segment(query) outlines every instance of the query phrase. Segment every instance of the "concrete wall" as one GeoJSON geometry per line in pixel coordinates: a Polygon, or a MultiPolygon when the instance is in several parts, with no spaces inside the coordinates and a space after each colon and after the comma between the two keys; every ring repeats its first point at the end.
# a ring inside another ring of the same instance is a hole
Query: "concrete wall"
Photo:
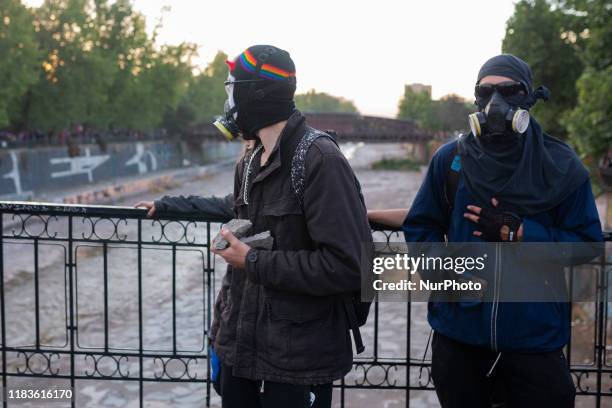
{"type": "Polygon", "coordinates": [[[68,147],[53,147],[45,148],[0,150],[0,199],[26,199],[54,191],[78,188],[106,181],[115,181],[121,177],[147,175],[162,171],[217,162],[237,157],[241,149],[241,143],[215,142],[203,142],[199,145],[187,145],[182,142],[160,142],[113,143],[102,149],[99,145],[80,145],[76,151],[69,152],[68,147]]]}

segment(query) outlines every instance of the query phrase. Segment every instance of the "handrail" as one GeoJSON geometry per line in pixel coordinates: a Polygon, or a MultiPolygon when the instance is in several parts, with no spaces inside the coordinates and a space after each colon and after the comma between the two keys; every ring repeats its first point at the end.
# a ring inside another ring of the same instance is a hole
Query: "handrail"
{"type": "MultiPolygon", "coordinates": [[[[77,215],[100,217],[108,217],[110,216],[143,219],[147,219],[147,209],[127,206],[95,205],[90,205],[38,202],[12,201],[0,201],[0,212],[7,212],[21,214],[25,214],[34,212],[38,214],[58,216],[77,215]]],[[[172,220],[177,220],[211,222],[226,222],[227,218],[210,216],[195,212],[178,212],[164,211],[153,218],[158,218],[172,220]]]]}

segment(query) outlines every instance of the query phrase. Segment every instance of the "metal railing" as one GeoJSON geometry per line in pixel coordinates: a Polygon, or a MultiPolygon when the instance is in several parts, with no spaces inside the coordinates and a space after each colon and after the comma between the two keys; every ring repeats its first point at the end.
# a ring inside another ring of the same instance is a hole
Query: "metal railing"
{"type": "MultiPolygon", "coordinates": [[[[72,391],[71,406],[89,406],[93,393],[90,388],[115,389],[125,400],[143,406],[151,394],[158,394],[166,383],[180,383],[202,397],[199,402],[180,402],[180,395],[171,406],[210,406],[212,397],[208,356],[208,331],[211,325],[216,283],[222,274],[215,275],[214,259],[209,250],[211,240],[222,220],[179,214],[164,214],[163,219],[147,219],[145,210],[125,207],[66,205],[0,202],[0,325],[2,369],[1,373],[5,407],[16,403],[7,396],[10,390],[20,388],[68,388],[72,391]]],[[[353,371],[335,385],[335,401],[342,406],[376,406],[389,395],[409,407],[414,399],[434,399],[428,345],[430,331],[425,319],[426,303],[374,303],[368,322],[362,331],[367,352],[355,358],[353,371]]],[[[573,336],[567,352],[578,395],[597,407],[604,407],[612,401],[612,355],[607,351],[611,330],[608,315],[608,262],[604,260],[596,266],[597,302],[573,306],[573,336]]],[[[376,241],[403,240],[397,231],[378,231],[383,227],[373,226],[376,241]]]]}

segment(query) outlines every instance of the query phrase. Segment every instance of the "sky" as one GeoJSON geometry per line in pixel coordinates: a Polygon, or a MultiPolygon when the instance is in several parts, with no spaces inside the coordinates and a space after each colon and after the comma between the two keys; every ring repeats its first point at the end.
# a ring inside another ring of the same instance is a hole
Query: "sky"
{"type": "MultiPolygon", "coordinates": [[[[135,7],[146,15],[149,30],[163,14],[163,27],[158,38],[158,43],[177,44],[184,41],[199,44],[198,64],[205,66],[220,49],[233,57],[253,44],[271,44],[289,51],[296,65],[298,93],[314,89],[352,100],[362,114],[394,116],[405,84],[422,83],[431,85],[434,99],[453,92],[473,101],[473,88],[479,67],[489,58],[500,53],[507,20],[513,13],[515,0],[383,0],[367,1],[321,0],[295,1],[143,0],[134,0],[135,7]],[[169,10],[161,12],[167,6],[169,10]]],[[[39,5],[43,0],[25,0],[28,5],[39,5]]]]}

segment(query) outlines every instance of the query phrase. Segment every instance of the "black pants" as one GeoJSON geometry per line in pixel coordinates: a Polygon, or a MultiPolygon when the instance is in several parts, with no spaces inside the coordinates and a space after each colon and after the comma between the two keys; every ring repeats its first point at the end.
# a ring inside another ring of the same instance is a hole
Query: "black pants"
{"type": "Polygon", "coordinates": [[[489,378],[486,377],[498,356],[495,352],[456,341],[438,333],[434,333],[432,345],[432,376],[440,404],[444,408],[490,408],[494,406],[501,406],[505,408],[573,408],[575,399],[575,390],[566,360],[561,350],[552,352],[535,354],[517,353],[502,353],[489,378]]]}
{"type": "Polygon", "coordinates": [[[232,367],[223,365],[221,369],[220,382],[223,408],[331,408],[332,392],[332,384],[312,386],[304,386],[266,381],[256,381],[232,376],[232,367]],[[311,405],[312,396],[315,402],[311,405]]]}

